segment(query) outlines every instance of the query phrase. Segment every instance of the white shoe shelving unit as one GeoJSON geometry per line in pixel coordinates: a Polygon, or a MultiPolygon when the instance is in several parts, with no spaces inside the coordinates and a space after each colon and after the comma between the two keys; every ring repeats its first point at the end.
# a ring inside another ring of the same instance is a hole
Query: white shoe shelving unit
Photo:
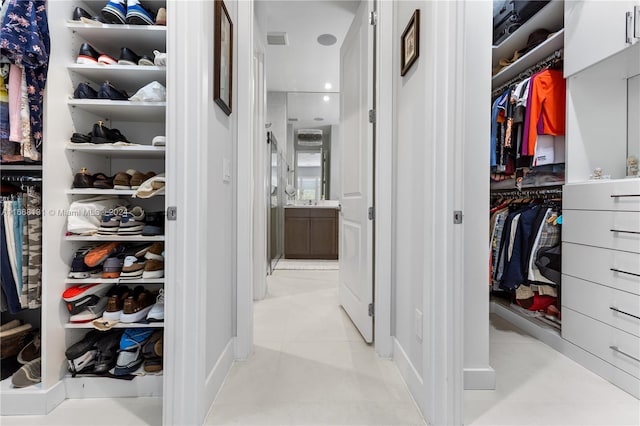
{"type": "MultiPolygon", "coordinates": [[[[153,137],[166,134],[166,102],[148,103],[124,101],[73,99],[73,91],[79,82],[89,82],[96,90],[106,80],[130,96],[149,82],[158,81],[166,87],[165,66],[78,65],[75,61],[80,46],[84,41],[117,60],[122,47],[127,47],[139,55],[153,56],[154,49],[166,53],[167,28],[163,26],[89,25],[70,21],[74,7],[80,6],[93,15],[99,14],[106,1],[78,1],[62,0],[48,3],[48,16],[51,39],[51,52],[44,108],[45,120],[42,174],[47,188],[43,195],[43,297],[42,320],[42,384],[30,388],[13,390],[2,384],[2,414],[45,414],[66,398],[162,396],[163,376],[155,374],[141,375],[130,381],[94,376],[70,377],[64,353],[67,347],[83,338],[92,324],[71,324],[61,297],[63,291],[70,286],[90,282],[105,282],[133,287],[141,284],[154,291],[165,286],[165,279],[100,279],[74,280],[67,277],[75,250],[88,243],[97,245],[110,241],[138,243],[164,241],[164,236],[88,236],[66,235],[67,218],[65,213],[73,201],[103,195],[116,196],[129,205],[139,205],[147,212],[165,211],[165,197],[161,195],[148,199],[132,198],[133,190],[73,189],[73,176],[85,166],[91,174],[102,172],[109,176],[130,169],[160,173],[165,172],[165,148],[150,145],[153,137]],[[88,134],[97,121],[103,121],[105,127],[119,129],[134,146],[75,144],[68,142],[73,132],[88,134]]],[[[115,328],[164,328],[164,322],[146,324],[118,324],[115,328]]],[[[166,0],[152,0],[144,3],[154,9],[166,6],[166,0]]]]}

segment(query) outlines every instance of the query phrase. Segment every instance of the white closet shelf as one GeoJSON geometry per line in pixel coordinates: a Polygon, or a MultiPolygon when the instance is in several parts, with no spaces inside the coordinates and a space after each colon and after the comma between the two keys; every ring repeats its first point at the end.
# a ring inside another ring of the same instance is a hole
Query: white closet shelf
{"type": "Polygon", "coordinates": [[[110,195],[131,196],[137,191],[135,190],[106,189],[80,188],[65,190],[66,195],[110,195]]]}
{"type": "Polygon", "coordinates": [[[163,382],[163,375],[161,374],[149,374],[142,376],[137,376],[131,381],[95,375],[79,375],[75,377],[68,375],[64,377],[64,384],[67,398],[101,398],[110,397],[114,398],[119,397],[158,397],[162,396],[163,382]]]}
{"type": "Polygon", "coordinates": [[[107,100],[81,99],[69,99],[68,104],[73,107],[85,110],[99,116],[113,120],[151,122],[164,122],[166,111],[166,102],[156,102],[152,103],[146,102],[117,101],[107,100]]]}
{"type": "Polygon", "coordinates": [[[90,144],[82,144],[68,143],[65,148],[67,150],[98,155],[107,155],[113,157],[138,158],[148,158],[152,157],[156,158],[160,158],[164,156],[166,151],[165,147],[159,146],[142,145],[134,146],[120,146],[108,144],[98,144],[94,145],[90,144]]]}
{"type": "MultiPolygon", "coordinates": [[[[154,322],[149,324],[143,323],[118,323],[112,327],[115,329],[138,328],[164,328],[164,322],[154,322]]],[[[94,329],[94,328],[91,322],[86,323],[68,323],[63,326],[67,329],[94,329]]]]}
{"type": "Polygon", "coordinates": [[[140,235],[130,236],[120,236],[116,235],[112,236],[92,236],[72,235],[68,235],[63,238],[67,241],[108,242],[148,242],[165,241],[165,235],[155,236],[144,236],[140,235]]]}
{"type": "MultiPolygon", "coordinates": [[[[563,48],[564,44],[564,28],[556,33],[550,38],[533,49],[509,66],[503,69],[492,78],[492,87],[495,88],[515,77],[520,73],[526,70],[553,53],[554,52],[563,48]]],[[[510,56],[514,55],[512,51],[510,56]]]]}
{"type": "Polygon", "coordinates": [[[0,170],[5,171],[42,171],[43,169],[42,165],[17,165],[7,164],[3,164],[1,165],[0,166],[0,170]]]}
{"type": "Polygon", "coordinates": [[[145,54],[150,55],[154,49],[164,52],[166,51],[166,35],[167,31],[165,26],[131,25],[105,24],[97,25],[74,22],[68,22],[67,27],[75,33],[79,35],[98,50],[113,53],[114,46],[118,48],[123,47],[127,47],[135,52],[139,55],[145,54]]]}
{"type": "Polygon", "coordinates": [[[527,43],[529,35],[535,30],[543,28],[552,32],[563,28],[564,24],[564,0],[552,0],[549,4],[544,7],[521,26],[512,34],[498,45],[493,45],[493,66],[496,66],[500,58],[512,57],[514,52],[525,47],[527,43]]]}
{"type": "Polygon", "coordinates": [[[64,284],[91,284],[96,283],[103,284],[107,283],[120,284],[137,284],[141,285],[148,284],[164,284],[165,282],[164,278],[155,279],[151,278],[147,279],[132,279],[130,280],[118,278],[117,279],[90,278],[86,279],[65,279],[64,284]]]}
{"type": "Polygon", "coordinates": [[[111,65],[95,65],[73,64],[66,67],[72,72],[76,73],[84,78],[99,84],[108,80],[116,87],[135,88],[137,89],[155,80],[166,86],[166,67],[149,66],[111,65]]]}

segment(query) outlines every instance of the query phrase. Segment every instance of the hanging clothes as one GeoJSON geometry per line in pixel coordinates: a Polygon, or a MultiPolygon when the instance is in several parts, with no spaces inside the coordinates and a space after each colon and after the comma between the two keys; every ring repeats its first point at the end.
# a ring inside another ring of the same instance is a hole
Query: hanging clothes
{"type": "Polygon", "coordinates": [[[537,134],[544,134],[556,136],[564,135],[566,127],[566,82],[561,71],[547,69],[536,74],[531,77],[527,102],[527,113],[525,119],[522,149],[522,155],[534,156],[535,152],[537,134]]]}
{"type": "MultiPolygon", "coordinates": [[[[0,33],[0,53],[11,63],[20,68],[19,74],[24,73],[24,78],[28,103],[29,121],[30,129],[29,134],[30,142],[25,145],[23,140],[14,140],[17,136],[16,129],[11,129],[11,140],[15,142],[21,142],[23,155],[27,158],[36,161],[41,160],[42,147],[43,113],[43,100],[48,68],[50,49],[50,40],[45,0],[6,0],[8,4],[0,33]]],[[[16,108],[12,101],[19,100],[11,94],[12,85],[10,82],[9,109],[16,108]]],[[[18,69],[12,69],[12,72],[18,73],[18,69]]],[[[20,80],[22,86],[22,74],[20,80]]]]}

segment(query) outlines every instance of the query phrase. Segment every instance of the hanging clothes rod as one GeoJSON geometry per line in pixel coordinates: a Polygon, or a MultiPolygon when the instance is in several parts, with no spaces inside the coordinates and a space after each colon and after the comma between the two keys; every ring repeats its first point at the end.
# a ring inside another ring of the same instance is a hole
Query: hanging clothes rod
{"type": "Polygon", "coordinates": [[[14,175],[3,175],[0,177],[2,181],[9,182],[25,183],[28,182],[42,182],[42,178],[41,177],[14,175]]]}
{"type": "Polygon", "coordinates": [[[563,49],[559,49],[552,54],[516,76],[492,91],[492,99],[502,94],[511,86],[522,81],[537,72],[543,70],[552,66],[563,60],[563,49]]]}
{"type": "Polygon", "coordinates": [[[526,189],[521,191],[517,190],[495,191],[491,193],[491,198],[546,198],[558,196],[562,196],[563,192],[561,188],[553,188],[549,189],[526,189]]]}

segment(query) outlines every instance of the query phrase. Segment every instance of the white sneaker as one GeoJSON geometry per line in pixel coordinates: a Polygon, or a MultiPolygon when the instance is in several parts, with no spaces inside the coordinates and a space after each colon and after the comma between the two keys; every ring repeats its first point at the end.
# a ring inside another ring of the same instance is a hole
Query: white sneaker
{"type": "Polygon", "coordinates": [[[147,321],[164,321],[164,292],[162,288],[161,288],[158,295],[156,299],[156,303],[152,307],[147,316],[147,321]]]}

